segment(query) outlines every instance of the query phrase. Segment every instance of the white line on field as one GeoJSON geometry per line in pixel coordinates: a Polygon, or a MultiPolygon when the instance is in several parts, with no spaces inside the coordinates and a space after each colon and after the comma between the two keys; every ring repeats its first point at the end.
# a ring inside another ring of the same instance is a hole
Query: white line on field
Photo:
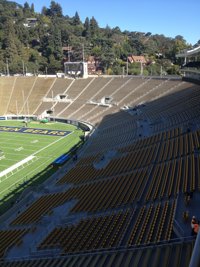
{"type": "Polygon", "coordinates": [[[52,143],[51,143],[45,147],[41,148],[40,150],[35,152],[35,153],[32,154],[32,156],[37,155],[35,154],[39,153],[45,149],[58,142],[71,134],[75,132],[74,131],[72,132],[67,135],[60,138],[56,140],[52,143]]]}
{"type": "MultiPolygon", "coordinates": [[[[0,173],[0,177],[2,177],[23,164],[24,163],[35,157],[35,155],[39,153],[52,145],[53,145],[66,137],[73,133],[74,133],[74,131],[70,133],[69,134],[58,139],[44,147],[34,153],[21,161],[16,164],[15,164],[1,172],[0,173]]],[[[0,181],[0,183],[8,179],[10,177],[8,177],[2,181],[0,181]]]]}
{"type": "MultiPolygon", "coordinates": [[[[6,191],[18,184],[19,184],[20,181],[24,181],[24,177],[20,178],[22,179],[19,179],[14,183],[8,187],[6,187],[2,192],[1,190],[0,194],[2,194],[6,191]]],[[[35,170],[40,168],[41,166],[46,164],[46,162],[49,162],[47,161],[45,162],[44,162],[39,166],[35,168],[37,169],[35,169],[30,172],[29,172],[27,176],[31,173],[35,171],[35,170]]],[[[9,179],[11,177],[10,175],[9,179]]]]}
{"type": "Polygon", "coordinates": [[[11,172],[21,166],[34,158],[34,156],[30,156],[17,163],[13,165],[5,170],[1,172],[0,173],[0,178],[11,172]]]}
{"type": "MultiPolygon", "coordinates": [[[[20,181],[24,180],[24,177],[20,178],[22,179],[19,179],[14,183],[8,187],[6,187],[2,192],[1,190],[0,194],[2,194],[6,191],[13,187],[17,184],[19,184],[20,181]]],[[[40,169],[41,166],[47,164],[45,163],[49,161],[49,157],[47,161],[43,161],[41,165],[37,167],[33,170],[27,173],[27,177],[37,169],[40,169]]],[[[55,141],[58,141],[69,135],[74,133],[74,131],[72,132],[66,136],[63,137],[55,141]]],[[[39,153],[37,152],[33,154],[39,153]]],[[[52,142],[50,145],[53,144],[52,142]]],[[[72,143],[72,142],[73,141],[69,142],[72,143]]],[[[10,175],[9,179],[11,177],[10,175]]]]}

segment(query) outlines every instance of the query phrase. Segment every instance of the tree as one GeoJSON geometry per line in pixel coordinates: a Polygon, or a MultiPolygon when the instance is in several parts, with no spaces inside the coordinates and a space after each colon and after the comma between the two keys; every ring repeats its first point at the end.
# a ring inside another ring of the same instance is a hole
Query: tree
{"type": "Polygon", "coordinates": [[[78,13],[76,10],[75,16],[73,18],[73,25],[76,26],[82,23],[81,22],[81,21],[78,13]]]}
{"type": "Polygon", "coordinates": [[[62,11],[62,6],[61,8],[60,4],[56,3],[55,1],[51,1],[49,12],[49,15],[52,16],[62,17],[63,16],[62,11]]]}
{"type": "Polygon", "coordinates": [[[29,2],[25,2],[24,5],[23,11],[25,16],[27,17],[31,16],[32,12],[28,3],[29,2]]]}
{"type": "Polygon", "coordinates": [[[61,36],[61,32],[58,26],[59,25],[55,25],[55,28],[54,26],[52,34],[53,38],[53,43],[54,49],[53,53],[54,51],[54,56],[56,60],[61,60],[62,56],[62,47],[61,36]]]}
{"type": "Polygon", "coordinates": [[[31,7],[30,9],[32,13],[36,12],[34,10],[34,4],[32,2],[31,7]]]}
{"type": "Polygon", "coordinates": [[[30,7],[27,1],[26,3],[25,1],[24,6],[24,10],[30,10],[30,7]]]}
{"type": "Polygon", "coordinates": [[[179,66],[177,65],[172,65],[167,69],[167,73],[170,75],[177,75],[178,74],[179,75],[180,74],[179,70],[179,66]]]}
{"type": "Polygon", "coordinates": [[[61,30],[61,36],[62,40],[61,38],[62,44],[67,45],[69,43],[70,33],[68,30],[69,29],[64,29],[66,28],[62,29],[61,30]]]}
{"type": "Polygon", "coordinates": [[[87,38],[90,38],[91,34],[90,27],[90,21],[88,17],[86,17],[84,24],[83,36],[87,38]]]}
{"type": "MultiPolygon", "coordinates": [[[[110,28],[108,25],[104,28],[100,28],[95,18],[86,18],[83,24],[77,11],[73,17],[67,15],[63,16],[61,6],[54,1],[50,1],[49,8],[43,7],[41,14],[34,12],[34,4],[30,5],[28,1],[22,6],[10,1],[0,0],[0,66],[5,67],[6,59],[10,64],[12,61],[12,71],[18,71],[22,60],[25,62],[30,69],[38,69],[43,72],[49,63],[53,72],[53,64],[59,68],[62,63],[63,55],[62,46],[70,45],[71,51],[70,56],[71,60],[78,60],[82,59],[82,48],[80,44],[84,43],[85,49],[85,56],[92,55],[96,57],[103,68],[107,70],[110,69],[109,73],[119,74],[126,63],[129,55],[146,55],[155,65],[146,66],[146,72],[159,74],[161,65],[169,73],[173,73],[177,72],[177,63],[181,63],[181,59],[177,59],[176,56],[181,50],[191,48],[186,42],[183,37],[179,35],[174,38],[170,38],[160,34],[144,33],[136,31],[134,32],[127,31],[121,32],[120,27],[110,28]],[[24,26],[27,17],[32,17],[37,18],[37,24],[33,27],[28,27],[24,26]]],[[[136,66],[129,65],[129,73],[139,73],[140,69],[136,66]]],[[[196,45],[200,45],[199,41],[196,45]]]]}
{"type": "Polygon", "coordinates": [[[102,50],[100,46],[96,46],[94,47],[93,47],[91,52],[93,56],[96,56],[94,57],[99,58],[101,56],[102,52],[102,50]]]}
{"type": "Polygon", "coordinates": [[[99,31],[99,27],[97,22],[93,16],[90,20],[90,29],[91,37],[93,37],[97,36],[99,31]]]}
{"type": "Polygon", "coordinates": [[[112,29],[107,25],[105,29],[105,34],[107,38],[111,38],[113,33],[112,29]]]}
{"type": "Polygon", "coordinates": [[[117,34],[121,34],[121,31],[119,27],[118,26],[112,29],[112,32],[117,34]]]}
{"type": "Polygon", "coordinates": [[[183,50],[188,48],[188,46],[182,36],[178,35],[180,36],[176,36],[174,42],[172,49],[171,57],[172,57],[174,62],[176,63],[181,62],[181,59],[177,59],[176,56],[176,54],[180,53],[183,50]]]}
{"type": "Polygon", "coordinates": [[[117,75],[121,75],[123,72],[123,68],[125,68],[124,62],[120,60],[116,60],[113,65],[112,70],[113,70],[113,74],[117,75]]]}
{"type": "Polygon", "coordinates": [[[48,73],[55,74],[58,70],[62,70],[63,68],[63,66],[62,66],[60,61],[56,60],[54,56],[52,54],[49,58],[48,67],[48,73]]]}
{"type": "Polygon", "coordinates": [[[5,51],[5,58],[10,59],[11,62],[18,54],[17,45],[16,47],[17,37],[15,35],[15,31],[13,23],[11,20],[7,20],[5,24],[4,37],[5,35],[2,45],[2,47],[5,51]]]}
{"type": "Polygon", "coordinates": [[[136,54],[139,55],[143,54],[144,50],[144,46],[140,39],[141,38],[139,38],[135,36],[135,37],[130,38],[129,41],[130,44],[134,52],[135,50],[136,52],[136,54]]]}
{"type": "Polygon", "coordinates": [[[111,67],[111,69],[115,61],[115,55],[112,49],[106,49],[108,50],[104,51],[104,53],[102,53],[101,59],[102,65],[103,67],[107,69],[107,68],[111,67]]]}
{"type": "Polygon", "coordinates": [[[45,6],[43,6],[41,12],[41,14],[45,16],[49,15],[48,12],[49,14],[49,9],[45,6]]]}

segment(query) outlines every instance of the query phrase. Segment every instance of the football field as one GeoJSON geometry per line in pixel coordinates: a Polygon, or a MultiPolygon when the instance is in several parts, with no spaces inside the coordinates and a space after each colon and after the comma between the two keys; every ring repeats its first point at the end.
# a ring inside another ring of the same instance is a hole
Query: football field
{"type": "Polygon", "coordinates": [[[21,187],[21,191],[24,186],[34,179],[38,180],[39,175],[50,166],[53,161],[61,155],[68,152],[72,147],[80,141],[80,137],[83,133],[82,131],[71,125],[53,122],[45,124],[39,124],[35,122],[30,123],[25,128],[23,122],[15,121],[0,121],[0,150],[3,153],[0,156],[0,199],[3,200],[5,196],[16,190],[16,189],[21,187]]]}

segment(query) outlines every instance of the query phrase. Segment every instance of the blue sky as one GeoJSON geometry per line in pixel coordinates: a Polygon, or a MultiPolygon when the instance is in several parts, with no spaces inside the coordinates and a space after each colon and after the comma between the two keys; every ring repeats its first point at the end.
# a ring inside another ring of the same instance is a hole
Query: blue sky
{"type": "MultiPolygon", "coordinates": [[[[200,0],[192,0],[188,1],[180,0],[125,0],[102,0],[98,1],[92,0],[54,0],[62,6],[63,14],[64,15],[74,16],[75,12],[77,11],[82,22],[84,22],[86,17],[91,18],[93,15],[100,27],[106,27],[106,24],[112,28],[118,26],[122,31],[126,30],[144,32],[150,32],[153,34],[163,34],[167,37],[171,37],[173,38],[178,35],[183,36],[187,43],[194,45],[200,38],[200,17],[199,13],[200,7],[200,0]]],[[[43,0],[44,1],[38,0],[27,0],[29,4],[34,3],[35,11],[40,13],[43,6],[49,7],[51,1],[43,0]]],[[[14,0],[18,3],[24,5],[25,0],[14,0]]]]}

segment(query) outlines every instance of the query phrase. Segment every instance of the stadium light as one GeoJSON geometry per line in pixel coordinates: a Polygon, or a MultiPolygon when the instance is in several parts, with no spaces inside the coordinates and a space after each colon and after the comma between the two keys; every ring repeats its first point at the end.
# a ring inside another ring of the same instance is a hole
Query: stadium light
{"type": "Polygon", "coordinates": [[[7,76],[10,76],[9,69],[8,59],[6,57],[6,62],[7,72],[7,76]]]}
{"type": "Polygon", "coordinates": [[[70,62],[70,53],[71,51],[68,43],[68,53],[67,51],[68,55],[68,62],[70,62]]]}
{"type": "Polygon", "coordinates": [[[83,58],[85,58],[84,51],[84,44],[82,44],[82,57],[83,63],[85,59],[83,58]]]}
{"type": "Polygon", "coordinates": [[[160,71],[160,73],[161,79],[163,74],[162,66],[161,65],[160,71]]]}
{"type": "Polygon", "coordinates": [[[54,98],[53,89],[52,92],[52,100],[53,106],[52,104],[53,117],[54,123],[55,121],[55,113],[54,102],[54,98]]]}
{"type": "Polygon", "coordinates": [[[143,73],[143,65],[141,60],[140,65],[140,74],[142,77],[143,73]]]}
{"type": "Polygon", "coordinates": [[[126,70],[127,74],[128,77],[128,56],[127,58],[127,63],[126,61],[127,66],[126,70]]]}
{"type": "Polygon", "coordinates": [[[122,70],[122,75],[124,78],[125,71],[125,67],[123,65],[122,70]]]}
{"type": "Polygon", "coordinates": [[[23,77],[25,74],[25,72],[24,61],[22,60],[23,73],[23,77]]]}

